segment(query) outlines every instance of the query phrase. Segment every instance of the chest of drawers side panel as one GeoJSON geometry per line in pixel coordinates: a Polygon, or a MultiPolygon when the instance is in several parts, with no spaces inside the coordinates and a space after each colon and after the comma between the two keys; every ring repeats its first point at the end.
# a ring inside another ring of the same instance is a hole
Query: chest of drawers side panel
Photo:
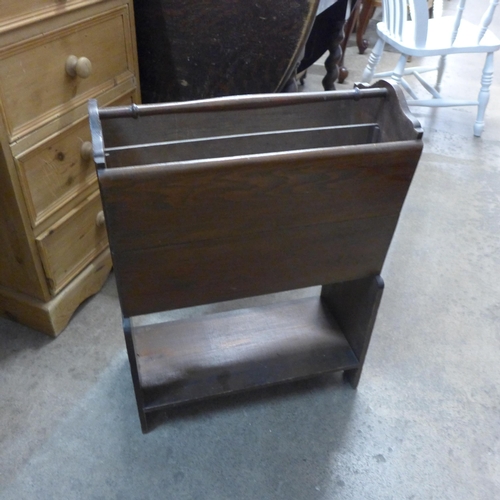
{"type": "Polygon", "coordinates": [[[37,257],[35,244],[33,238],[30,242],[26,214],[23,215],[24,207],[24,200],[16,178],[9,167],[9,157],[5,157],[3,145],[0,151],[0,286],[9,288],[42,299],[49,298],[40,263],[37,257]]]}

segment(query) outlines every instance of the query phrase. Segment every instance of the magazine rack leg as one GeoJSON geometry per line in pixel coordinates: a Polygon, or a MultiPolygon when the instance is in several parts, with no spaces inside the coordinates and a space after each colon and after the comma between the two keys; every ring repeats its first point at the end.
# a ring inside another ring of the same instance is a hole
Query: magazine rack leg
{"type": "Polygon", "coordinates": [[[376,317],[383,291],[384,283],[380,275],[370,277],[357,280],[326,285],[322,286],[321,298],[327,305],[334,315],[346,338],[358,359],[360,364],[359,368],[344,371],[344,376],[355,389],[358,385],[376,317]]]}
{"type": "Polygon", "coordinates": [[[141,388],[140,387],[137,364],[136,355],[132,336],[131,323],[129,318],[123,317],[123,328],[130,368],[134,389],[141,427],[143,433],[148,433],[148,426],[146,413],[144,410],[144,400],[141,388]]]}

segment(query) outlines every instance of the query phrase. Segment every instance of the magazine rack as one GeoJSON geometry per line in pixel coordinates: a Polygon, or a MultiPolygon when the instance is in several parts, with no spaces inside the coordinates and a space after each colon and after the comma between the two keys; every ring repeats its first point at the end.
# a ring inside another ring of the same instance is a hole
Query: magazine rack
{"type": "Polygon", "coordinates": [[[358,383],[383,288],[380,272],[422,149],[422,130],[407,112],[399,90],[382,81],[371,87],[338,92],[241,96],[188,102],[99,109],[95,100],[89,104],[94,153],[118,291],[133,382],[143,432],[148,432],[147,414],[169,406],[249,388],[342,370],[355,388],[358,383]],[[179,320],[158,322],[136,321],[152,313],[308,287],[322,285],[319,296],[179,320]]]}

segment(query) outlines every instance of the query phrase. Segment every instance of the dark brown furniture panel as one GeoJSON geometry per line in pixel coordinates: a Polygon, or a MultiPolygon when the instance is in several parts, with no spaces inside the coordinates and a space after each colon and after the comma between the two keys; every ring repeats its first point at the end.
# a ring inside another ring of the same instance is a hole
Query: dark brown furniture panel
{"type": "Polygon", "coordinates": [[[327,94],[240,97],[181,104],[98,109],[95,102],[90,105],[94,152],[124,324],[125,335],[142,429],[148,431],[148,414],[166,407],[217,395],[342,370],[355,388],[358,383],[383,290],[382,267],[422,150],[421,129],[407,112],[399,90],[382,81],[372,88],[327,94]],[[150,322],[142,315],[295,289],[322,285],[320,296],[176,321],[150,322]],[[336,101],[344,114],[316,113],[318,102],[330,108],[336,101]],[[290,109],[306,112],[301,128],[283,117],[294,116],[290,109]]]}

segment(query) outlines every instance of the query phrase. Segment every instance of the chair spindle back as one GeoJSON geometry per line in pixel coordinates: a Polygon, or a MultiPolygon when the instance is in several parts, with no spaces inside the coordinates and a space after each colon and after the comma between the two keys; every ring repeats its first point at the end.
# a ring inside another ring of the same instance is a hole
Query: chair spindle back
{"type": "Polygon", "coordinates": [[[491,0],[489,5],[482,18],[480,24],[480,29],[477,42],[479,43],[483,37],[493,19],[494,14],[497,6],[500,2],[500,0],[491,0]]]}
{"type": "Polygon", "coordinates": [[[413,36],[416,47],[424,47],[427,39],[428,19],[427,0],[383,0],[383,21],[391,34],[401,40],[403,38],[403,34],[408,17],[408,11],[413,21],[414,31],[413,36]]]}

